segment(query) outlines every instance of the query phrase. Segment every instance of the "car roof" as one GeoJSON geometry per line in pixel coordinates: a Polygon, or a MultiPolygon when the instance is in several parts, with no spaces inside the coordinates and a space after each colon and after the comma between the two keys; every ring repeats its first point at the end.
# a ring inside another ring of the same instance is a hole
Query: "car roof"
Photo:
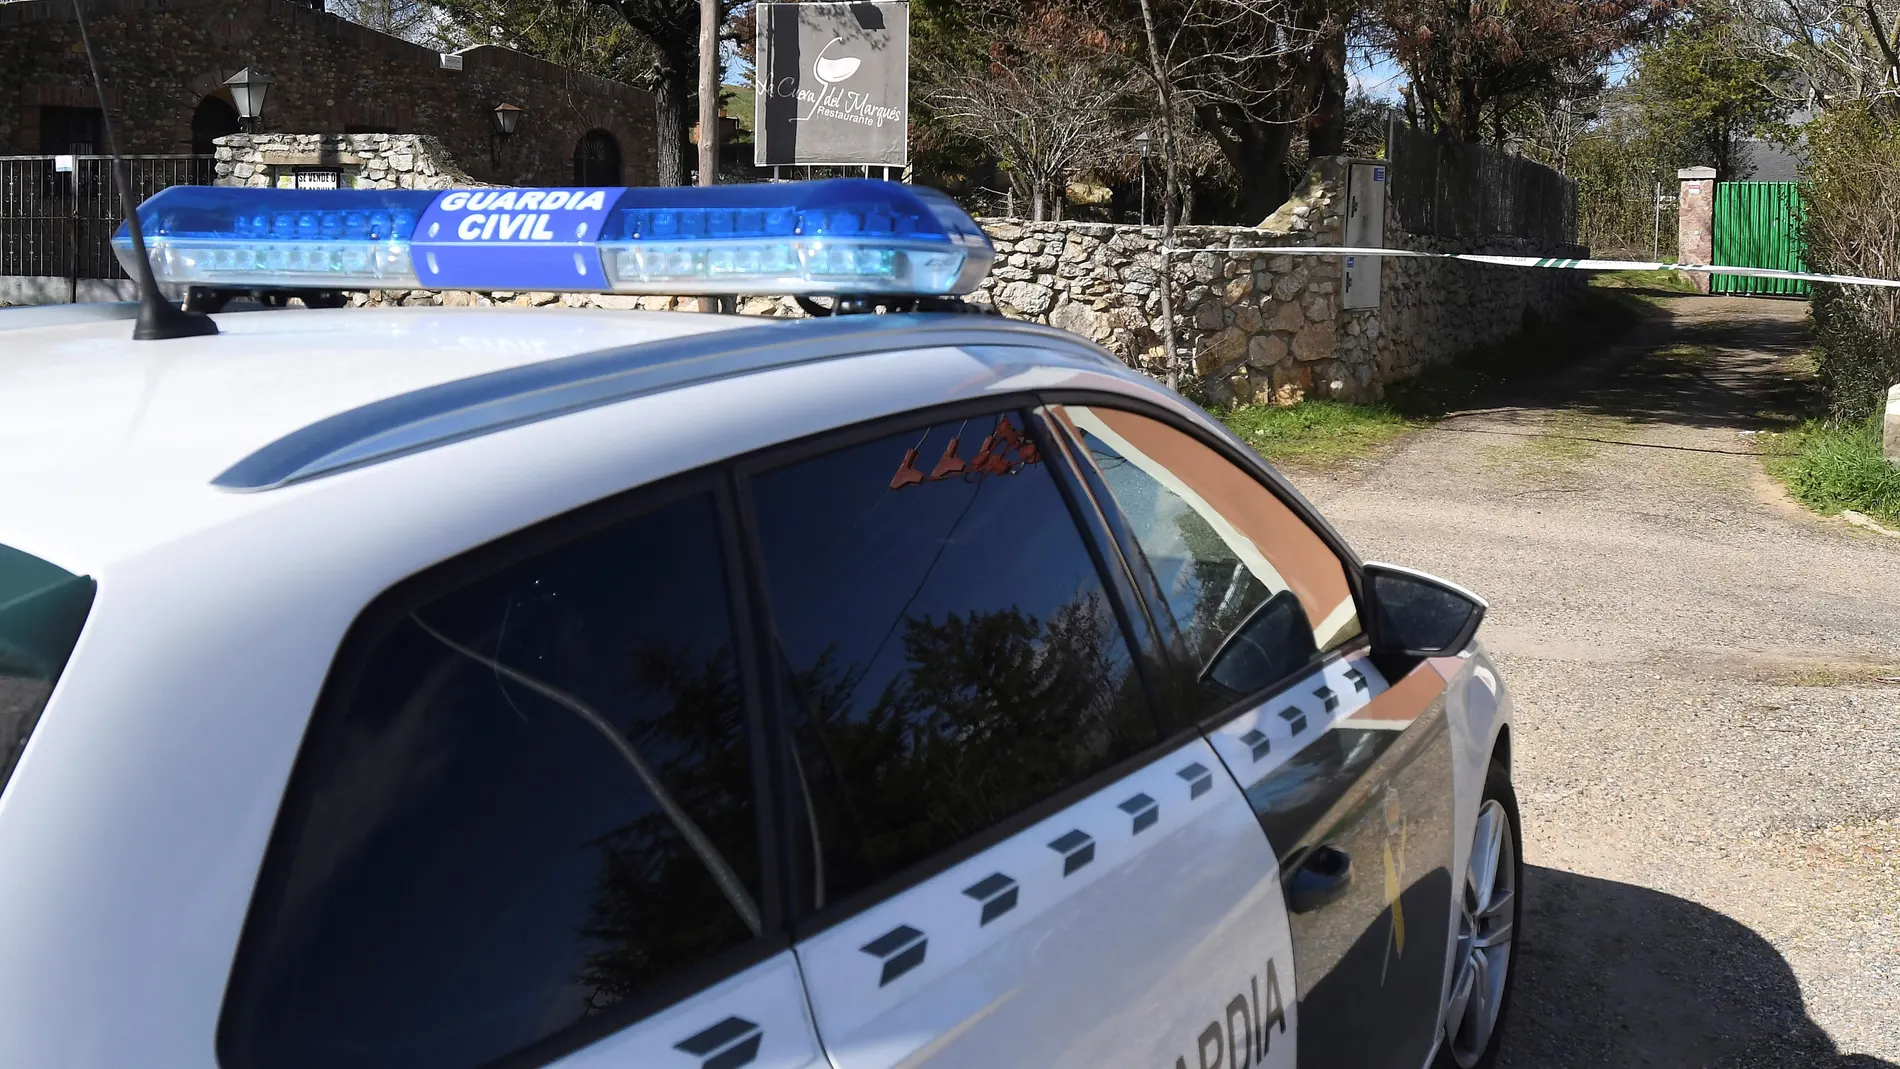
{"type": "Polygon", "coordinates": [[[860,316],[807,320],[597,309],[429,308],[291,310],[221,314],[217,336],[134,343],[128,323],[75,307],[69,315],[0,313],[0,526],[0,542],[80,573],[178,532],[177,524],[127,522],[127,517],[191,514],[209,519],[248,511],[263,490],[644,393],[832,356],[932,345],[1006,342],[1023,333],[1119,371],[1125,367],[1069,334],[998,318],[959,315],[860,316]]]}

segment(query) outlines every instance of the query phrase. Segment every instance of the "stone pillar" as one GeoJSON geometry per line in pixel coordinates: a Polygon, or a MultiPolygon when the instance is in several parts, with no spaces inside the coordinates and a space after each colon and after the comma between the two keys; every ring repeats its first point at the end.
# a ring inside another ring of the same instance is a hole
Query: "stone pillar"
{"type": "Polygon", "coordinates": [[[1885,413],[1883,444],[1883,452],[1888,461],[1900,467],[1900,385],[1893,385],[1889,390],[1885,413]]]}
{"type": "MultiPolygon", "coordinates": [[[[1710,167],[1691,167],[1679,169],[1678,224],[1678,262],[1707,265],[1713,260],[1712,231],[1716,171],[1710,167]]],[[[1699,292],[1706,294],[1710,292],[1711,280],[1705,273],[1690,276],[1699,292]]]]}

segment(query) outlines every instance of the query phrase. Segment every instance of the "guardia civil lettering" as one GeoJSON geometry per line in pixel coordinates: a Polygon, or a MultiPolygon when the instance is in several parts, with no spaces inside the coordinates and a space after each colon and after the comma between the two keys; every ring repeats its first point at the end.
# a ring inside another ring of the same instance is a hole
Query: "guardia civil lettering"
{"type": "Polygon", "coordinates": [[[443,212],[469,212],[456,226],[456,237],[466,241],[553,241],[558,237],[550,226],[551,213],[558,210],[578,211],[603,209],[606,204],[606,192],[601,190],[556,190],[455,191],[444,196],[438,207],[443,212]]]}

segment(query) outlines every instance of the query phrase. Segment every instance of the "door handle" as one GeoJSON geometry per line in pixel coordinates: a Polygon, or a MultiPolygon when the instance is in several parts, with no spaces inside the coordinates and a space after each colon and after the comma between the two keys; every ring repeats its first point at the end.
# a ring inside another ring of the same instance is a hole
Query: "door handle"
{"type": "Polygon", "coordinates": [[[1304,913],[1316,910],[1342,897],[1351,882],[1352,864],[1349,855],[1333,846],[1321,845],[1310,851],[1294,874],[1287,888],[1288,907],[1291,912],[1304,913]]]}

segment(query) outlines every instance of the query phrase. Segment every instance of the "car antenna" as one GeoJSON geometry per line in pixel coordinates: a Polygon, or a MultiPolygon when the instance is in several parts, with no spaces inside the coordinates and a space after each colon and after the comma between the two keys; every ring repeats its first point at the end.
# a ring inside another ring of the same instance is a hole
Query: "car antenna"
{"type": "Polygon", "coordinates": [[[75,16],[99,101],[102,123],[112,161],[112,173],[122,211],[125,215],[135,260],[134,276],[141,305],[133,333],[134,340],[158,340],[217,334],[219,330],[214,321],[204,314],[184,310],[170,303],[160,293],[142,234],[141,223],[131,196],[128,171],[120,154],[102,82],[84,21],[81,0],[72,0],[75,16]]]}

